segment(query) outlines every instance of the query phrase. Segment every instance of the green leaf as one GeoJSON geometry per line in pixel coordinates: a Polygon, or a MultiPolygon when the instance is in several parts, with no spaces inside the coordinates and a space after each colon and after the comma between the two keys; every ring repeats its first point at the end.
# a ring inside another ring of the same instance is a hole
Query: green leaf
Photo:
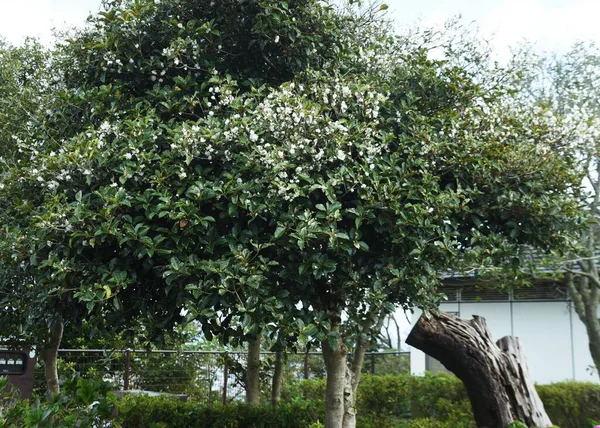
{"type": "Polygon", "coordinates": [[[285,232],[286,228],[281,226],[278,226],[275,231],[274,235],[274,239],[276,239],[276,240],[283,236],[283,235],[285,232]]]}
{"type": "Polygon", "coordinates": [[[304,263],[299,266],[298,271],[299,275],[302,276],[307,272],[309,268],[309,264],[305,263],[304,263]]]}
{"type": "Polygon", "coordinates": [[[327,338],[328,343],[331,348],[333,351],[337,351],[339,347],[339,337],[338,333],[330,332],[327,338]]]}

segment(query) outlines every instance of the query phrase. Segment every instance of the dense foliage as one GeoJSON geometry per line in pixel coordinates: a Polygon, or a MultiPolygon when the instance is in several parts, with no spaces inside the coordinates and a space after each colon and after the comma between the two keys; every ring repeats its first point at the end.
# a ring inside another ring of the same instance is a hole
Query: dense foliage
{"type": "MultiPolygon", "coordinates": [[[[435,44],[427,33],[398,38],[383,21],[316,1],[222,1],[163,0],[159,1],[106,1],[106,11],[90,19],[89,26],[59,47],[53,63],[60,80],[37,127],[16,140],[24,159],[3,171],[0,195],[3,229],[0,251],[4,308],[20,313],[23,332],[40,326],[76,323],[84,316],[96,332],[114,331],[135,333],[148,343],[161,341],[174,326],[197,318],[207,337],[217,334],[222,341],[244,340],[265,329],[293,345],[302,333],[345,360],[346,346],[356,341],[363,352],[382,315],[393,311],[395,306],[431,308],[442,296],[435,290],[442,271],[462,265],[484,270],[499,264],[518,266],[521,247],[564,248],[579,216],[575,195],[579,180],[569,155],[553,150],[556,132],[546,115],[518,108],[512,101],[512,92],[502,84],[508,72],[485,65],[485,54],[460,40],[442,43],[447,59],[432,59],[429,50],[435,44]]],[[[53,349],[60,331],[54,329],[53,349]]]]}

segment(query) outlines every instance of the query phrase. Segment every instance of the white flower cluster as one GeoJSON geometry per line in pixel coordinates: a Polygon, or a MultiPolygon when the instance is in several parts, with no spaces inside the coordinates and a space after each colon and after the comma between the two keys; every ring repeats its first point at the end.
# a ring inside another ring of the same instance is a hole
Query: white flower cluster
{"type": "MultiPolygon", "coordinates": [[[[273,174],[273,184],[279,197],[290,200],[300,195],[299,184],[304,174],[318,172],[324,174],[333,169],[356,164],[368,175],[376,157],[385,149],[377,134],[379,123],[378,119],[380,107],[387,100],[387,96],[366,85],[343,81],[339,78],[325,79],[312,85],[289,83],[270,93],[253,114],[248,133],[252,145],[255,161],[264,164],[273,174]]],[[[348,176],[348,186],[356,186],[348,176]]]]}

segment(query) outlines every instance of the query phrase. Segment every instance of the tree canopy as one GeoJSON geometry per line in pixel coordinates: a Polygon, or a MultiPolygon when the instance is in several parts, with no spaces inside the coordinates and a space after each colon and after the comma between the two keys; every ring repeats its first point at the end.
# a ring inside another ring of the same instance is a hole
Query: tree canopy
{"type": "Polygon", "coordinates": [[[78,301],[104,321],[102,328],[120,329],[139,321],[147,338],[156,339],[184,317],[180,309],[202,322],[202,329],[223,339],[242,338],[273,323],[310,335],[330,353],[329,361],[346,357],[345,339],[368,336],[381,314],[393,311],[395,306],[431,308],[441,296],[435,288],[443,271],[462,263],[481,267],[517,260],[523,245],[548,249],[564,245],[578,218],[573,158],[552,149],[553,132],[544,115],[516,108],[510,89],[501,84],[507,72],[478,64],[485,56],[472,46],[462,51],[449,41],[445,46],[448,59],[432,59],[424,34],[396,37],[385,23],[314,1],[160,1],[106,2],[106,11],[91,19],[88,28],[65,43],[55,59],[64,86],[54,94],[41,131],[18,143],[26,159],[5,170],[0,197],[4,215],[3,269],[28,273],[26,284],[5,280],[5,287],[19,295],[55,296],[65,317],[78,301]]]}

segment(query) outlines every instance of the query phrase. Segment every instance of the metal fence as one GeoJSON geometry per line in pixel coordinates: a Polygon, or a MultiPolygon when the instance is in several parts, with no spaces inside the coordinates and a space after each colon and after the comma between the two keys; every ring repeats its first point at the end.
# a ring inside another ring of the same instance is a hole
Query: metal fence
{"type": "MultiPolygon", "coordinates": [[[[242,351],[211,351],[139,350],[63,349],[59,352],[59,374],[65,378],[72,375],[101,378],[113,384],[116,390],[141,390],[177,394],[184,394],[196,401],[207,403],[220,402],[224,403],[244,399],[244,380],[246,353],[242,351]]],[[[325,367],[322,354],[317,351],[300,354],[288,354],[284,356],[284,367],[283,380],[284,388],[300,379],[320,378],[325,376],[325,367]]],[[[409,352],[371,352],[366,354],[363,369],[363,373],[382,374],[394,374],[409,372],[409,352]]],[[[270,352],[261,352],[261,379],[265,394],[268,394],[275,361],[275,354],[270,352]]],[[[38,367],[36,378],[37,387],[43,391],[43,367],[38,367]]]]}

